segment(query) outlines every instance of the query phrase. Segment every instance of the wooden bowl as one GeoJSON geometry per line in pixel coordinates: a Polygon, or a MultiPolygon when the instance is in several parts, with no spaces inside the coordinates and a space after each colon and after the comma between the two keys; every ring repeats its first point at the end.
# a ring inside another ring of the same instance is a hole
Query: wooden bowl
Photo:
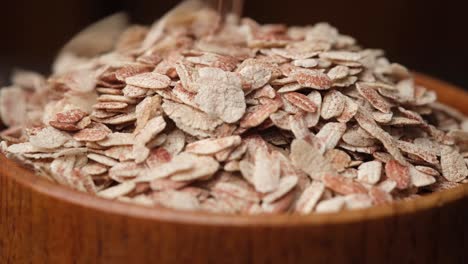
{"type": "MultiPolygon", "coordinates": [[[[68,189],[36,176],[32,172],[1,156],[0,181],[0,263],[66,263],[261,263],[467,263],[468,241],[468,184],[416,199],[368,209],[331,214],[307,215],[236,216],[181,212],[165,209],[152,209],[103,199],[68,189]]],[[[418,74],[418,82],[438,92],[440,100],[468,113],[468,94],[452,85],[418,74]]]]}

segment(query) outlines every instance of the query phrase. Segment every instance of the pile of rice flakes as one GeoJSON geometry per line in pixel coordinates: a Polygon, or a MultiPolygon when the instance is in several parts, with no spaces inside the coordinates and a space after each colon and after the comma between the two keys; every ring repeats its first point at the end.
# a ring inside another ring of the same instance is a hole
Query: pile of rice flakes
{"type": "Polygon", "coordinates": [[[213,10],[185,4],[168,13],[151,27],[125,24],[125,16],[115,15],[86,30],[65,47],[55,62],[53,73],[48,79],[34,72],[16,71],[12,78],[12,86],[0,89],[0,118],[8,128],[1,133],[1,149],[8,156],[33,167],[37,173],[66,186],[102,197],[159,208],[247,214],[294,212],[304,214],[364,208],[419,196],[457,186],[468,181],[468,120],[463,114],[436,101],[436,93],[418,85],[405,67],[388,61],[381,50],[361,49],[352,37],[343,35],[326,23],[303,27],[288,27],[284,25],[261,25],[248,18],[227,17],[223,22],[213,10]]]}

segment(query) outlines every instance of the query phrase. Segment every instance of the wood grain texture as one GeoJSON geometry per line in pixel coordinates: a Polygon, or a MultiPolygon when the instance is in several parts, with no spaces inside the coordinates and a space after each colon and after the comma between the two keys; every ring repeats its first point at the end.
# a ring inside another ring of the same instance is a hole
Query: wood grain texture
{"type": "MultiPolygon", "coordinates": [[[[0,264],[41,263],[53,264],[82,263],[239,263],[443,263],[468,263],[468,185],[416,199],[369,209],[336,214],[301,216],[297,215],[255,216],[236,216],[178,212],[166,209],[149,210],[143,207],[105,200],[56,185],[34,175],[26,169],[8,160],[1,154],[0,159],[0,264]]],[[[418,74],[418,82],[438,91],[442,100],[468,113],[468,95],[453,86],[418,74]]]]}

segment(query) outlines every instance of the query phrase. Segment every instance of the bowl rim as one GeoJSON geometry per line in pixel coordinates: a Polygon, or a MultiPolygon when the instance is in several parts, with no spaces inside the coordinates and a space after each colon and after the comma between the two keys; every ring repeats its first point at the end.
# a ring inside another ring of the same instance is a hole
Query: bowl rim
{"type": "MultiPolygon", "coordinates": [[[[273,227],[277,226],[286,227],[323,226],[327,225],[348,224],[365,221],[372,221],[391,216],[401,216],[448,204],[468,197],[468,184],[463,184],[455,188],[434,193],[414,199],[394,202],[390,204],[382,205],[364,209],[352,210],[335,213],[301,215],[297,214],[278,214],[238,215],[203,212],[191,212],[159,207],[155,209],[140,205],[102,198],[97,196],[75,190],[69,187],[58,184],[34,174],[31,170],[1,154],[0,159],[4,172],[5,168],[14,173],[3,173],[0,177],[10,177],[15,182],[35,192],[40,195],[62,201],[74,206],[112,215],[116,215],[149,221],[208,226],[266,227],[273,227]]],[[[420,74],[414,74],[418,82],[432,89],[437,86],[445,91],[464,94],[467,99],[468,95],[461,89],[445,82],[420,74]]]]}

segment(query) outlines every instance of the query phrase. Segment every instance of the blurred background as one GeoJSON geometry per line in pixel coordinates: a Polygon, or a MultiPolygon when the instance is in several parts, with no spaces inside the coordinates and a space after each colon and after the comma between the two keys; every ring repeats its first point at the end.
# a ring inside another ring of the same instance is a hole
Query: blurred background
{"type": "MultiPolygon", "coordinates": [[[[468,54],[467,15],[464,1],[400,0],[373,1],[369,0],[337,0],[331,1],[319,0],[246,0],[244,14],[253,18],[262,23],[282,22],[292,25],[305,25],[323,21],[327,21],[339,28],[341,32],[356,37],[364,47],[385,49],[390,60],[401,63],[416,71],[424,72],[466,88],[468,88],[468,54]]],[[[8,75],[13,66],[47,73],[54,56],[64,43],[87,25],[117,11],[127,11],[135,23],[149,24],[179,2],[172,0],[18,0],[14,1],[2,1],[0,21],[0,85],[5,85],[8,81],[8,75]]]]}

